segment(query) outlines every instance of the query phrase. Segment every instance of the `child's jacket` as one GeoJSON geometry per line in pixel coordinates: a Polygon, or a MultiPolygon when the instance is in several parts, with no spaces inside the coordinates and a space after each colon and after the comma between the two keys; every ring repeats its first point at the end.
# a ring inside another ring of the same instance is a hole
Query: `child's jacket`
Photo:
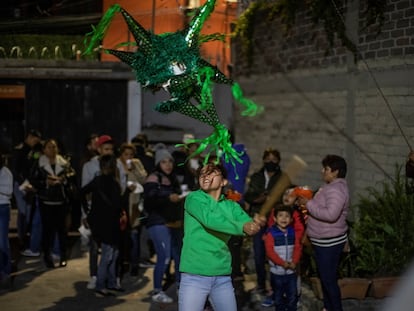
{"type": "Polygon", "coordinates": [[[290,269],[285,269],[283,266],[285,262],[292,262],[298,264],[300,259],[302,247],[299,239],[295,239],[295,232],[293,226],[289,226],[286,230],[286,232],[281,231],[276,225],[272,225],[274,226],[270,227],[264,238],[265,242],[266,254],[269,260],[270,268],[271,273],[279,275],[291,274],[296,272],[290,269]]]}

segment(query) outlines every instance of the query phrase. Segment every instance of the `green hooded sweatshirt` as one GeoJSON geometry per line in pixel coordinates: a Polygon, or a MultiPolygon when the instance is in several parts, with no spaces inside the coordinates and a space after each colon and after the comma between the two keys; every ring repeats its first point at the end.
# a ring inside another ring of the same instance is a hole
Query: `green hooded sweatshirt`
{"type": "Polygon", "coordinates": [[[252,220],[244,211],[238,203],[228,200],[222,195],[218,201],[214,200],[210,195],[201,190],[197,190],[188,195],[185,202],[184,229],[184,234],[183,245],[180,262],[180,272],[208,276],[215,276],[230,275],[232,270],[231,265],[231,254],[228,248],[227,243],[231,235],[243,235],[243,225],[252,220]]]}

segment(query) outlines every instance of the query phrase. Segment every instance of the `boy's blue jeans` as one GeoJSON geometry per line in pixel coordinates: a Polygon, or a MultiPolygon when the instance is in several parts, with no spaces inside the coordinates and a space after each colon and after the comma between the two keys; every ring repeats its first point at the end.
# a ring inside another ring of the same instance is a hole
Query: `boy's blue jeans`
{"type": "Polygon", "coordinates": [[[204,276],[185,273],[181,273],[181,279],[179,291],[179,311],[200,311],[204,310],[205,303],[208,296],[212,306],[215,311],[237,311],[237,305],[232,282],[231,276],[204,276]]]}
{"type": "Polygon", "coordinates": [[[274,293],[275,305],[275,309],[278,310],[297,311],[297,303],[298,299],[297,292],[297,277],[296,273],[289,274],[283,275],[278,275],[271,273],[271,282],[274,293]]]}

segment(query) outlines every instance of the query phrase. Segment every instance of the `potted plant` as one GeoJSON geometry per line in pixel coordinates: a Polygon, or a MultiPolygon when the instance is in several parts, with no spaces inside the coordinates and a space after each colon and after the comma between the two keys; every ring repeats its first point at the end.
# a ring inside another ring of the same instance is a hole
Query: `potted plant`
{"type": "Polygon", "coordinates": [[[357,254],[355,260],[355,271],[358,275],[372,278],[370,294],[378,299],[389,295],[392,286],[414,258],[414,229],[414,198],[412,194],[407,194],[405,177],[401,175],[401,167],[397,166],[394,179],[384,181],[377,187],[368,187],[366,196],[361,196],[357,206],[358,216],[353,228],[352,237],[357,254]],[[384,283],[388,286],[379,285],[377,281],[384,283]]]}

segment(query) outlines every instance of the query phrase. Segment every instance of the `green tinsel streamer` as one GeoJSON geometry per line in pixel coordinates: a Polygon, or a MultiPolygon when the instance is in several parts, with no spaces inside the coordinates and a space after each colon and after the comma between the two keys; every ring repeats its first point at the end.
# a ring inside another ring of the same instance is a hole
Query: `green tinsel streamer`
{"type": "Polygon", "coordinates": [[[197,78],[198,82],[201,86],[202,84],[201,91],[201,102],[199,106],[200,109],[205,110],[209,109],[213,104],[212,93],[212,81],[211,81],[215,74],[213,69],[209,67],[203,67],[198,71],[197,78]],[[205,81],[202,81],[201,77],[203,77],[205,81]]]}
{"type": "MultiPolygon", "coordinates": [[[[223,156],[226,163],[230,163],[232,164],[237,180],[239,177],[236,168],[236,162],[243,163],[240,157],[244,152],[238,153],[233,147],[230,139],[230,135],[226,127],[222,124],[217,124],[214,129],[214,132],[209,136],[203,139],[193,139],[186,144],[193,143],[198,143],[199,145],[197,149],[187,158],[187,160],[196,156],[204,152],[205,154],[203,163],[204,165],[208,163],[211,156],[216,154],[217,158],[215,161],[217,164],[220,160],[220,157],[223,156]]],[[[181,146],[185,146],[185,144],[178,144],[177,147],[181,146]]]]}
{"type": "Polygon", "coordinates": [[[92,26],[93,30],[89,33],[87,33],[84,41],[84,45],[87,46],[85,52],[82,54],[86,55],[90,55],[100,44],[105,35],[106,32],[113,18],[116,13],[120,12],[121,8],[119,4],[115,4],[109,8],[104,15],[99,23],[96,27],[92,26]],[[88,41],[89,36],[90,37],[89,44],[88,41]]]}
{"type": "Polygon", "coordinates": [[[232,88],[232,92],[233,96],[236,100],[238,102],[245,107],[245,109],[242,113],[243,116],[254,116],[262,112],[263,111],[263,107],[258,105],[251,100],[244,97],[243,94],[242,90],[239,85],[238,83],[233,83],[232,88]]]}
{"type": "Polygon", "coordinates": [[[211,41],[220,41],[225,42],[226,35],[224,34],[219,33],[215,33],[213,34],[207,34],[209,35],[201,34],[199,35],[198,42],[200,44],[211,41]]]}

